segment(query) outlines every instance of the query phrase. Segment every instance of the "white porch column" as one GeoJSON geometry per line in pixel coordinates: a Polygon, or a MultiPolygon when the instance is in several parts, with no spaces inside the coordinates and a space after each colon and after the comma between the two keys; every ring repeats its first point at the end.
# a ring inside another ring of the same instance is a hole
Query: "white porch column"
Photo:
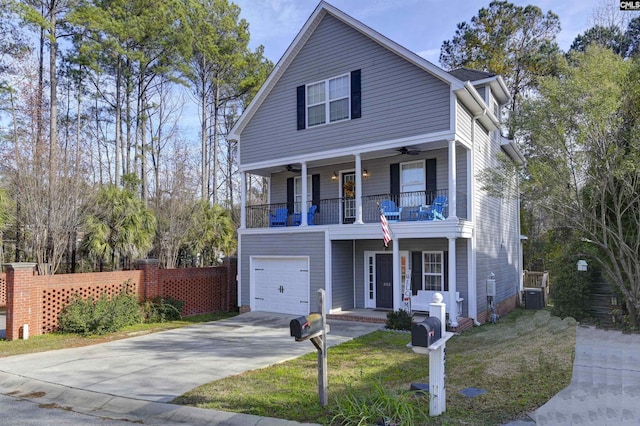
{"type": "Polygon", "coordinates": [[[363,224],[362,203],[362,196],[361,198],[362,190],[362,172],[361,157],[359,153],[355,155],[355,182],[356,192],[355,196],[356,208],[356,215],[355,224],[363,224]]]}
{"type": "Polygon", "coordinates": [[[401,278],[401,266],[399,245],[399,241],[397,237],[393,237],[392,241],[393,255],[393,307],[394,311],[398,310],[402,308],[401,278]]]}
{"type": "Polygon", "coordinates": [[[301,215],[301,226],[307,226],[307,213],[308,209],[307,202],[308,197],[307,192],[308,194],[307,181],[307,166],[306,162],[301,162],[301,184],[302,188],[300,213],[301,215]]]}
{"type": "Polygon", "coordinates": [[[448,251],[449,255],[448,268],[449,300],[447,301],[447,305],[449,312],[449,318],[452,327],[457,327],[458,311],[457,307],[456,292],[457,291],[456,284],[457,277],[456,276],[456,265],[457,261],[456,256],[456,238],[448,238],[448,251]]]}
{"type": "Polygon", "coordinates": [[[245,230],[246,226],[246,206],[247,202],[246,198],[247,194],[247,185],[246,172],[241,172],[241,209],[240,207],[241,219],[240,228],[245,230]]]}
{"type": "Polygon", "coordinates": [[[454,139],[448,142],[448,215],[448,219],[457,220],[457,207],[456,196],[457,192],[456,169],[456,143],[454,139]]]}

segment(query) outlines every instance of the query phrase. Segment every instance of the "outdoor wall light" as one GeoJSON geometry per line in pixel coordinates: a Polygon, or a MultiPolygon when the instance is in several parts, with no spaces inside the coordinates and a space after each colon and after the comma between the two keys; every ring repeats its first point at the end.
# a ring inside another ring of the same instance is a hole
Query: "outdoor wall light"
{"type": "Polygon", "coordinates": [[[333,171],[333,173],[331,177],[331,180],[335,182],[336,181],[338,180],[338,173],[335,171],[333,171]]]}
{"type": "Polygon", "coordinates": [[[362,173],[362,177],[365,179],[367,179],[370,175],[367,169],[364,169],[362,173]]]}

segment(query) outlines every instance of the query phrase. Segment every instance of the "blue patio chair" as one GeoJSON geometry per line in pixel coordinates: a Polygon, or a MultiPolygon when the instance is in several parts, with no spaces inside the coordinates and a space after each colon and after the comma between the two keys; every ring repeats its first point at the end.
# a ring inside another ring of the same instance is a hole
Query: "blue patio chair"
{"type": "Polygon", "coordinates": [[[391,199],[386,199],[381,202],[380,206],[381,210],[389,222],[390,221],[400,221],[401,219],[402,207],[397,207],[395,203],[391,199]]]}
{"type": "Polygon", "coordinates": [[[288,209],[285,207],[281,208],[277,208],[274,213],[269,213],[270,219],[270,227],[282,227],[286,226],[287,222],[288,214],[288,209]]]}
{"type": "Polygon", "coordinates": [[[424,206],[420,207],[418,214],[419,220],[445,220],[444,210],[447,206],[447,197],[443,195],[438,195],[434,200],[432,204],[428,206],[424,206]]]}
{"type": "MultiPolygon", "coordinates": [[[[314,221],[316,212],[317,211],[317,207],[316,205],[312,205],[309,209],[308,213],[307,214],[307,224],[310,225],[314,225],[314,221]]],[[[294,225],[298,227],[301,223],[301,219],[302,215],[301,213],[294,213],[294,225]]]]}

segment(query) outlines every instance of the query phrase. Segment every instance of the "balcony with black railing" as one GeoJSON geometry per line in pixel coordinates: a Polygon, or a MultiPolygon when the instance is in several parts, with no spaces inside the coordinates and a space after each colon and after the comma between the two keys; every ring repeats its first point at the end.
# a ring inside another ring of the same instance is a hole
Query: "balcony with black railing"
{"type": "MultiPolygon", "coordinates": [[[[396,195],[384,194],[371,195],[362,197],[362,222],[367,223],[375,223],[380,221],[381,210],[386,210],[388,220],[406,222],[427,223],[446,219],[449,215],[448,191],[444,189],[435,191],[421,191],[401,193],[396,195]]],[[[246,228],[290,227],[302,224],[301,203],[272,203],[274,204],[251,205],[246,207],[246,228]]],[[[352,224],[357,220],[356,199],[343,197],[339,198],[322,199],[314,204],[310,202],[305,210],[308,225],[331,225],[352,224]]],[[[463,219],[467,218],[467,199],[465,193],[459,192],[456,195],[456,205],[457,217],[463,219]]]]}

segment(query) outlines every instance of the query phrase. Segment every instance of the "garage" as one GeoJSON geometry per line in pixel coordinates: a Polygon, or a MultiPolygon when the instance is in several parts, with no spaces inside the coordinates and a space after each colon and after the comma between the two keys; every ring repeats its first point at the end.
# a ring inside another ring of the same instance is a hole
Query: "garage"
{"type": "Polygon", "coordinates": [[[270,312],[284,313],[298,315],[305,315],[309,313],[309,257],[251,257],[251,281],[253,304],[252,310],[270,312]]]}

